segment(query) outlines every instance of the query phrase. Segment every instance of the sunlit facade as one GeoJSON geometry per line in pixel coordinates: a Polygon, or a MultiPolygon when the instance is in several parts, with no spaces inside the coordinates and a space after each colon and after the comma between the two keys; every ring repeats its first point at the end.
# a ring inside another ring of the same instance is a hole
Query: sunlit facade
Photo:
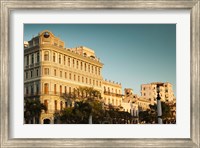
{"type": "Polygon", "coordinates": [[[172,84],[168,82],[163,83],[161,82],[152,82],[154,83],[146,84],[142,84],[141,87],[141,97],[144,99],[151,101],[152,106],[155,102],[156,104],[157,92],[157,85],[159,85],[161,101],[168,103],[174,102],[175,100],[174,92],[173,91],[172,84]]]}
{"type": "Polygon", "coordinates": [[[95,89],[103,93],[102,85],[103,79],[101,72],[103,65],[100,61],[96,56],[93,50],[83,46],[75,48],[65,48],[64,42],[57,37],[54,36],[54,34],[47,30],[40,32],[37,36],[33,38],[29,41],[24,44],[24,82],[24,89],[25,99],[28,98],[38,99],[47,106],[47,111],[42,113],[39,123],[55,123],[53,115],[56,111],[62,110],[66,106],[63,94],[68,93],[73,93],[75,89],[81,86],[93,87],[95,89]]]}

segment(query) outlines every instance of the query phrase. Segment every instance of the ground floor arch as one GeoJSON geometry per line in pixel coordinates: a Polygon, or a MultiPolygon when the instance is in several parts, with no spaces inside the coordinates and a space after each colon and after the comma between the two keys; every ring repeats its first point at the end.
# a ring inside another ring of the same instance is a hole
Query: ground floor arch
{"type": "Polygon", "coordinates": [[[48,119],[45,119],[43,120],[43,124],[50,124],[51,122],[51,120],[47,118],[48,119]]]}

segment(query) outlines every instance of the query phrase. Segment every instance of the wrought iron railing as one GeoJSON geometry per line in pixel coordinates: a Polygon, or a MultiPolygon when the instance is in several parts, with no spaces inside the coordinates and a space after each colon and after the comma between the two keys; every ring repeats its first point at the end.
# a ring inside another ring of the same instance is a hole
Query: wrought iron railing
{"type": "Polygon", "coordinates": [[[115,96],[120,97],[123,95],[121,94],[113,93],[108,91],[104,91],[104,94],[107,95],[115,96]]]}

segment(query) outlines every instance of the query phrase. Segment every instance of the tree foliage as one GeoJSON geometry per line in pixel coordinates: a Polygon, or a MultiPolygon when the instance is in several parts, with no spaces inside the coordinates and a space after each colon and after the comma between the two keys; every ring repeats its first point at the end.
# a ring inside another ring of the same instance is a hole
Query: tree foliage
{"type": "MultiPolygon", "coordinates": [[[[101,94],[99,91],[92,88],[84,87],[80,87],[75,90],[75,91],[73,95],[73,98],[64,98],[69,102],[75,102],[73,107],[68,107],[64,109],[64,110],[60,112],[55,114],[55,118],[59,119],[62,124],[88,124],[89,118],[91,115],[93,124],[116,123],[120,124],[121,123],[127,123],[131,121],[131,117],[130,113],[126,112],[119,111],[119,109],[115,109],[111,104],[108,109],[104,110],[104,104],[101,100],[101,94]]],[[[68,96],[70,95],[65,95],[68,96]]]]}
{"type": "Polygon", "coordinates": [[[30,123],[32,120],[33,125],[34,124],[39,122],[39,118],[41,114],[42,110],[46,110],[46,106],[45,105],[41,103],[39,99],[33,99],[27,98],[29,99],[25,99],[24,114],[24,116],[26,123],[30,123]]]}
{"type": "MultiPolygon", "coordinates": [[[[148,124],[154,123],[158,123],[157,120],[157,104],[153,104],[155,105],[149,105],[150,109],[148,109],[145,111],[140,111],[139,113],[139,117],[140,123],[150,123],[148,124]]],[[[166,123],[171,117],[172,119],[172,113],[169,105],[164,102],[161,102],[162,110],[162,115],[163,123],[166,123]]]]}

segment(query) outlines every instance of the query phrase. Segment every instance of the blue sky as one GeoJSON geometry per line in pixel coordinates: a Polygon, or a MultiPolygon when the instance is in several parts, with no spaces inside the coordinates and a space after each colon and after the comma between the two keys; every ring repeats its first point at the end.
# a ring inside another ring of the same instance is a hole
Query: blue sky
{"type": "Polygon", "coordinates": [[[176,25],[174,24],[24,24],[24,40],[27,41],[31,39],[34,36],[38,35],[38,33],[44,30],[49,30],[55,35],[65,42],[65,46],[69,48],[79,46],[85,46],[90,48],[94,50],[96,54],[104,65],[102,72],[104,79],[111,80],[117,82],[122,83],[122,88],[132,88],[136,94],[140,95],[140,85],[153,82],[169,82],[173,85],[173,89],[176,95],[176,25]]]}

